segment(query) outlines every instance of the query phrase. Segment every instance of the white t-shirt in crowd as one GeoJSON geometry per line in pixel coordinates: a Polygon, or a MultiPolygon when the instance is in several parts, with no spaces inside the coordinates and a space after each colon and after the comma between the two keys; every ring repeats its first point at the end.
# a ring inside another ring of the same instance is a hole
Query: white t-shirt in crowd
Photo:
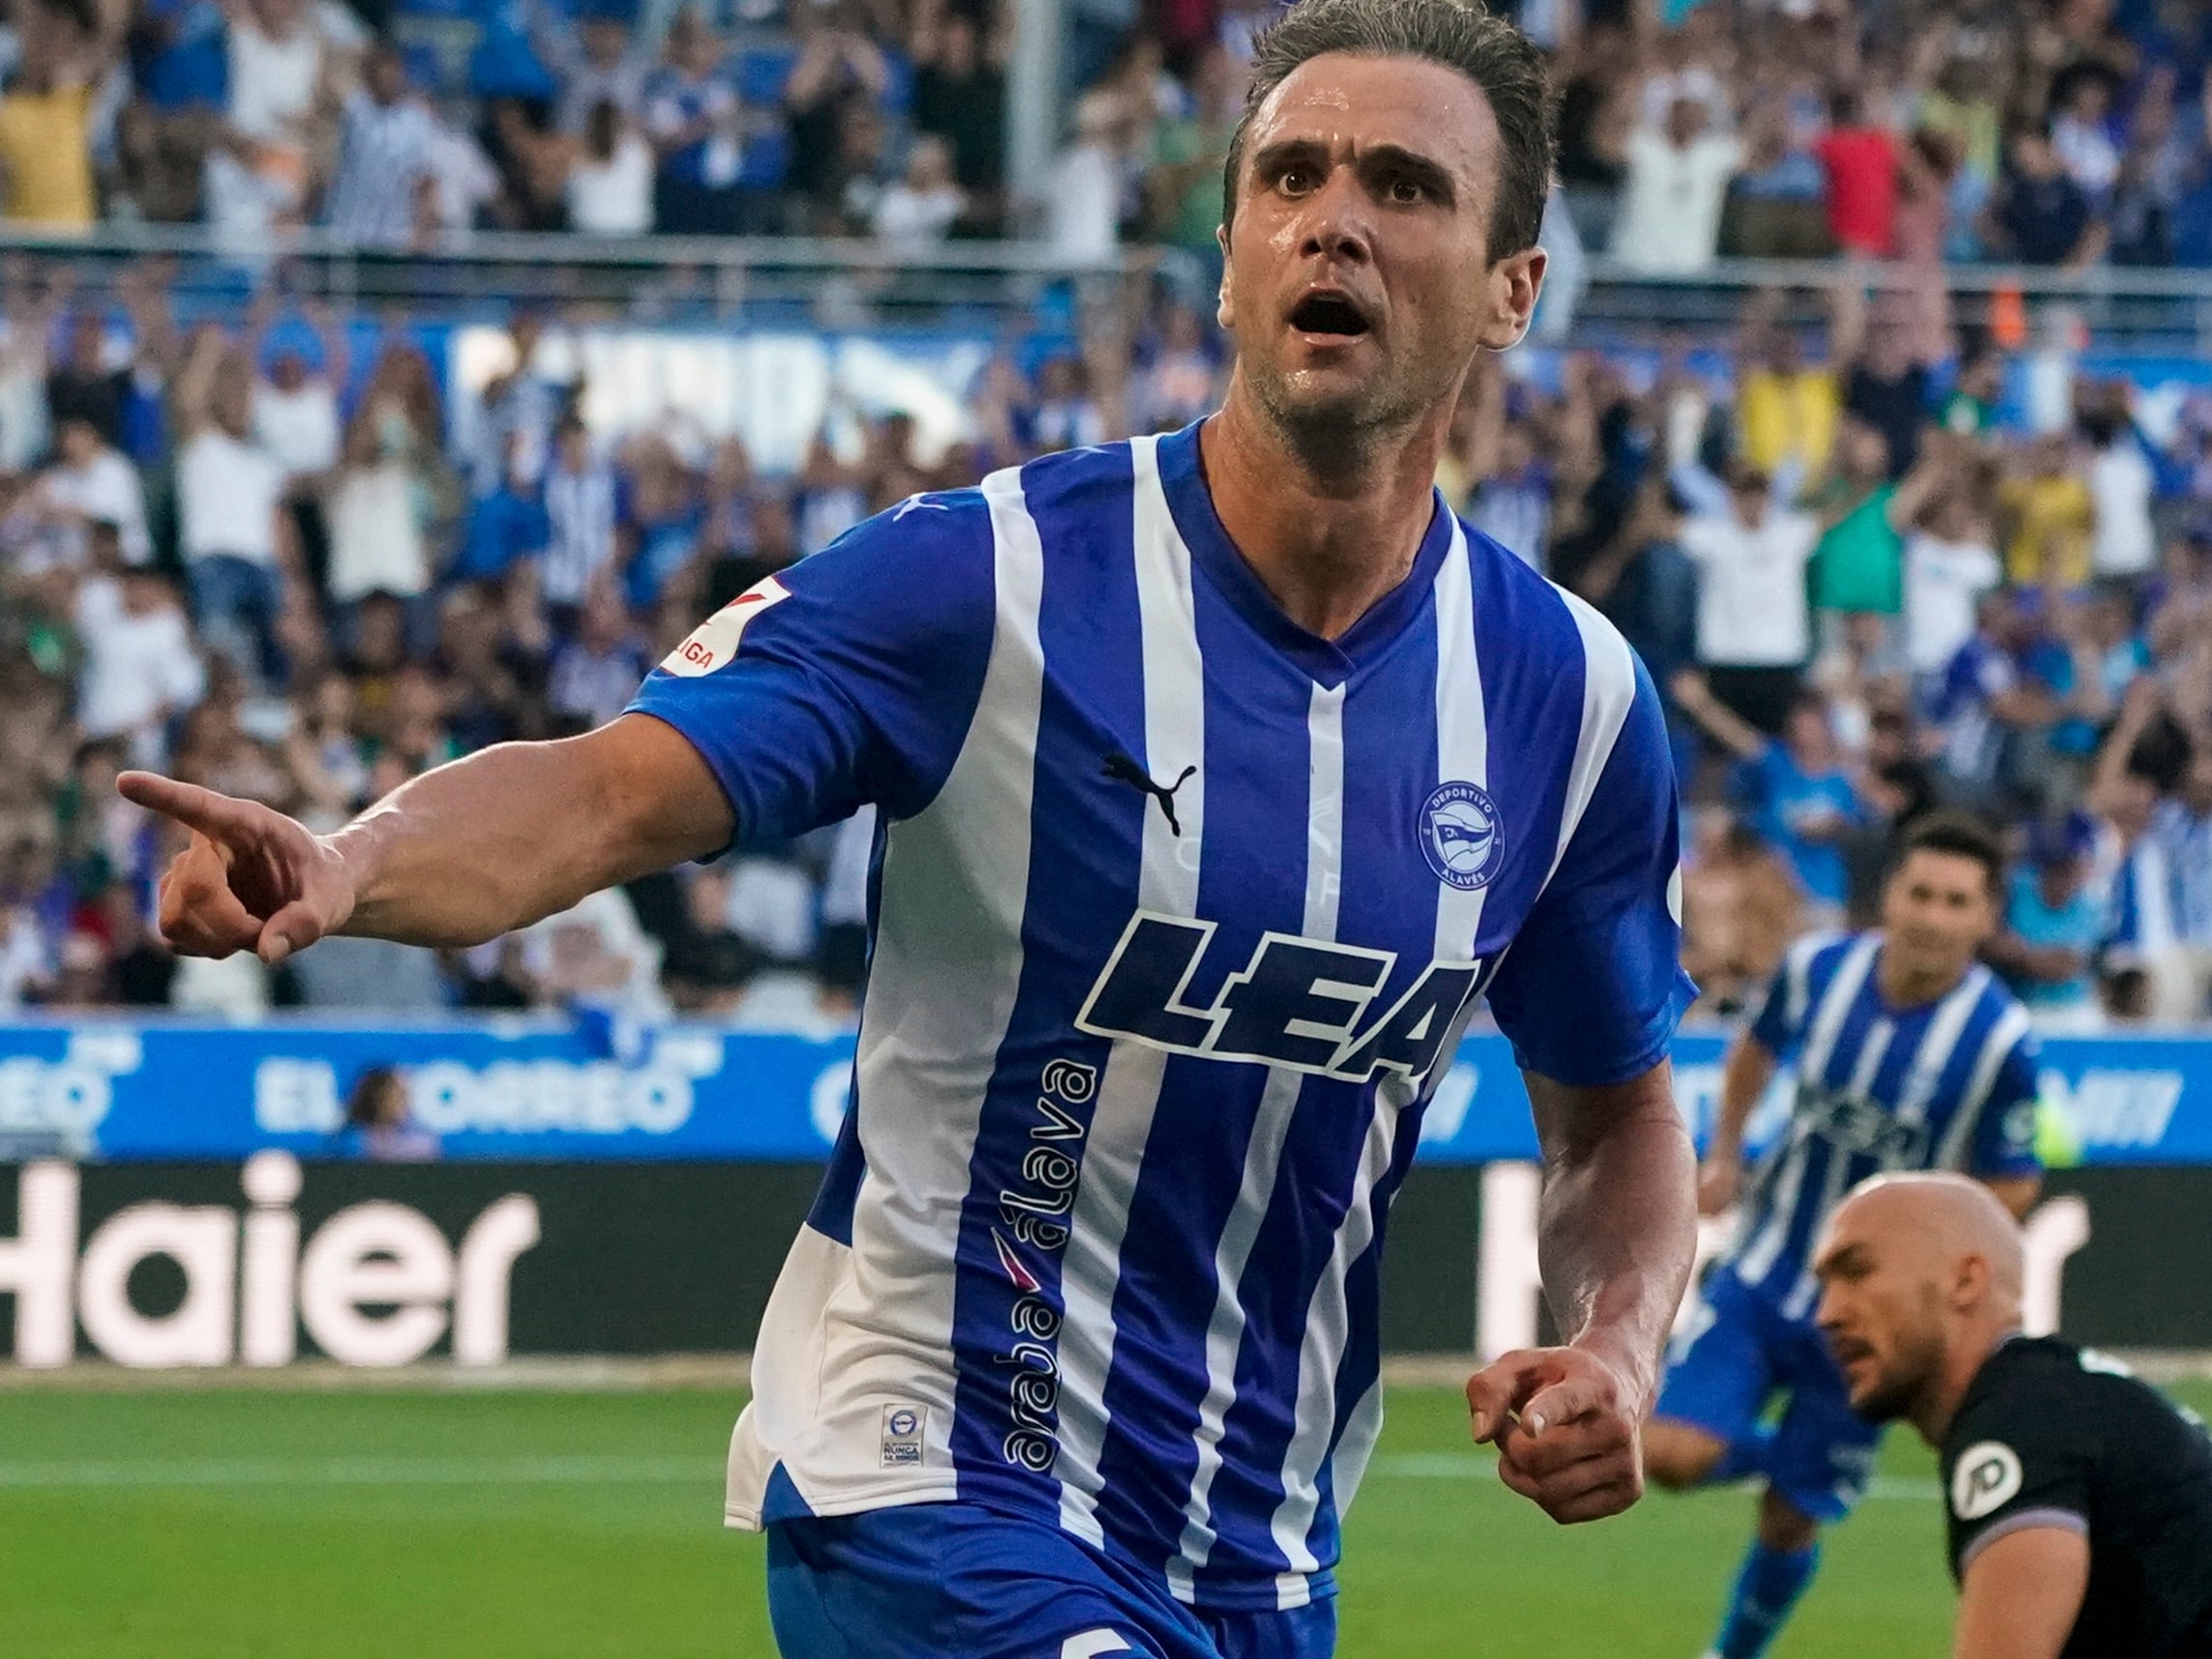
{"type": "Polygon", "coordinates": [[[1983,542],[1951,542],[1923,531],[1909,536],[1905,552],[1904,603],[1908,661],[1914,673],[1942,672],[1975,632],[1975,608],[1981,595],[2002,583],[2002,566],[1995,550],[1983,542]]]}
{"type": "Polygon", "coordinates": [[[2123,438],[2090,456],[2085,474],[2094,505],[2094,529],[2090,561],[2095,574],[2102,577],[2134,577],[2150,571],[2158,560],[2158,548],[2152,514],[2155,475],[2140,445],[2131,438],[2123,438]]]}
{"type": "Polygon", "coordinates": [[[889,186],[878,196],[870,218],[875,237],[895,252],[924,254],[946,239],[965,201],[959,189],[950,186],[919,191],[902,183],[889,186]]]}
{"type": "Polygon", "coordinates": [[[226,32],[229,61],[229,123],[237,130],[256,140],[273,141],[293,137],[292,127],[312,112],[322,72],[326,43],[312,20],[302,20],[286,39],[266,35],[248,13],[233,17],[226,32]]]}
{"type": "Polygon", "coordinates": [[[653,160],[649,146],[635,133],[624,133],[617,143],[613,156],[603,162],[589,157],[580,161],[570,173],[563,188],[571,229],[580,233],[615,236],[642,235],[651,230],[653,160]]]}
{"type": "Polygon", "coordinates": [[[1108,260],[1118,247],[1121,173],[1119,159],[1110,148],[1097,143],[1082,143],[1064,151],[1054,162],[1047,207],[1047,240],[1055,257],[1072,261],[1108,260]]]}
{"type": "Polygon", "coordinates": [[[1648,130],[1634,134],[1626,144],[1628,168],[1609,250],[1616,261],[1632,270],[1655,273],[1693,272],[1709,266],[1715,257],[1722,209],[1730,180],[1742,164],[1743,151],[1738,139],[1709,133],[1679,149],[1660,133],[1648,130]]]}
{"type": "Polygon", "coordinates": [[[129,564],[143,565],[151,560],[153,552],[147,521],[142,483],[138,472],[125,456],[111,448],[103,448],[82,468],[59,466],[45,473],[43,490],[52,503],[74,512],[88,522],[104,520],[117,525],[122,556],[129,564]]]}
{"type": "Polygon", "coordinates": [[[340,453],[341,422],[335,390],[325,378],[310,378],[290,393],[268,382],[257,383],[252,396],[252,427],[254,440],[281,465],[287,476],[326,472],[336,464],[340,453]]]}
{"type": "Polygon", "coordinates": [[[205,692],[204,672],[182,611],[172,604],[133,615],[124,605],[122,585],[110,576],[92,576],[79,585],[73,617],[85,653],[78,679],[78,723],[87,737],[142,736],[164,712],[192,707],[205,692]]]}
{"type": "Polygon", "coordinates": [[[347,468],[331,493],[329,505],[330,561],[326,587],[332,601],[346,604],[377,590],[410,598],[422,593],[429,585],[428,556],[415,511],[411,475],[398,462],[384,462],[374,466],[347,468]]]}
{"type": "Polygon", "coordinates": [[[278,561],[274,519],[287,480],[283,467],[266,448],[210,425],[183,444],[176,463],[180,553],[187,561],[225,554],[273,567],[278,561]]]}
{"type": "Polygon", "coordinates": [[[1700,515],[1684,522],[1678,542],[1701,569],[1695,633],[1699,660],[1708,667],[1787,667],[1804,663],[1810,647],[1805,571],[1821,533],[1818,520],[1806,513],[1770,509],[1758,527],[1746,529],[1732,513],[1700,515]]]}

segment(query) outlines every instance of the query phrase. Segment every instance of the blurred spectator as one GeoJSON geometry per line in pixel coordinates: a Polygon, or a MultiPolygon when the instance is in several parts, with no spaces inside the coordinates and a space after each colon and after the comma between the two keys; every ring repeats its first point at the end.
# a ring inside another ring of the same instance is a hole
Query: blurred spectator
{"type": "Polygon", "coordinates": [[[1110,260],[1119,243],[1126,159],[1131,143],[1130,121],[1125,102],[1103,90],[1093,90],[1076,100],[1074,141],[1055,158],[1046,209],[1046,239],[1057,257],[1073,262],[1110,260]]]}
{"type": "Polygon", "coordinates": [[[2092,534],[2087,564],[2097,578],[2137,579],[2149,575],[2157,561],[2158,550],[2153,515],[2156,474],[2140,436],[2128,415],[2125,385],[2104,387],[2080,418],[2089,448],[2085,478],[2090,498],[2092,534]]]}
{"type": "Polygon", "coordinates": [[[1736,761],[1728,787],[1747,825],[1784,857],[1807,900],[1807,923],[1815,928],[1840,926],[1849,891],[1843,843],[1865,819],[1866,808],[1842,761],[1826,699],[1814,690],[1802,691],[1789,705],[1779,742],[1733,712],[1692,672],[1676,677],[1676,701],[1736,761]]]}
{"type": "Polygon", "coordinates": [[[951,176],[968,202],[967,222],[982,230],[996,230],[1003,213],[1007,90],[1005,72],[1014,44],[1014,7],[1010,0],[988,0],[984,18],[969,9],[970,0],[914,0],[908,46],[914,69],[911,119],[916,131],[940,137],[950,147],[951,176]]]}
{"type": "MultiPolygon", "coordinates": [[[[0,186],[4,186],[7,219],[52,228],[86,229],[99,215],[92,161],[94,102],[112,58],[115,42],[101,37],[102,14],[86,0],[24,0],[12,10],[15,46],[14,68],[0,100],[0,186]]],[[[109,8],[106,15],[121,21],[121,9],[109,8]]]]}
{"type": "Polygon", "coordinates": [[[967,197],[953,178],[951,149],[942,137],[922,134],[910,144],[905,177],[877,194],[869,216],[874,237],[895,257],[925,257],[931,248],[943,242],[967,209],[967,197]]]}
{"type": "Polygon", "coordinates": [[[112,446],[123,443],[125,414],[132,388],[127,355],[119,360],[112,354],[102,319],[91,310],[79,310],[70,320],[65,359],[48,374],[45,387],[49,420],[55,425],[80,419],[92,427],[97,437],[112,446]]]}
{"type": "Polygon", "coordinates": [[[206,682],[183,610],[167,582],[148,569],[123,566],[119,554],[113,565],[96,556],[94,569],[77,584],[73,619],[83,654],[77,681],[77,720],[87,737],[125,737],[134,764],[151,767],[160,762],[162,728],[200,700],[206,682]]]}
{"type": "Polygon", "coordinates": [[[60,520],[72,537],[81,542],[97,521],[113,528],[121,559],[129,565],[147,565],[154,556],[139,472],[83,417],[65,419],[58,429],[57,464],[40,477],[40,502],[48,516],[60,520]]]}
{"type": "Polygon", "coordinates": [[[2050,433],[2011,455],[1998,497],[2011,529],[2006,544],[2007,576],[2014,584],[2070,589],[2090,579],[2090,552],[2095,520],[2095,501],[2066,433],[2050,433]]]}
{"type": "Polygon", "coordinates": [[[348,430],[341,463],[331,477],[326,509],[330,548],[325,591],[332,603],[344,610],[371,592],[384,592],[407,601],[421,597],[430,586],[430,564],[410,460],[411,436],[403,423],[374,418],[374,411],[364,410],[348,430]]]}
{"type": "Polygon", "coordinates": [[[2008,139],[2006,167],[1992,202],[1993,211],[1984,227],[1984,238],[1998,254],[2028,264],[2079,268],[2095,263],[2103,253],[2108,236],[2107,227],[2095,217],[2089,197],[2067,171],[2044,128],[2023,127],[2008,139]]]}
{"type": "Polygon", "coordinates": [[[563,71],[558,117],[559,129],[576,138],[588,134],[600,104],[613,104],[620,123],[635,123],[643,113],[649,64],[633,41],[627,17],[615,8],[614,0],[599,0],[586,8],[573,34],[557,28],[548,31],[551,55],[563,71]]]}
{"type": "Polygon", "coordinates": [[[403,59],[393,46],[379,43],[364,58],[361,85],[347,95],[342,106],[337,158],[325,217],[333,237],[366,249],[399,250],[408,246],[416,219],[416,193],[418,183],[429,175],[438,135],[436,117],[409,88],[403,59]]]}
{"type": "Polygon", "coordinates": [[[679,13],[664,43],[664,64],[646,84],[645,129],[658,154],[653,221],[660,232],[680,235],[730,234],[739,229],[740,107],[736,90],[723,74],[724,46],[695,11],[679,13]]]}
{"type": "Polygon", "coordinates": [[[1894,251],[1902,157],[1895,137],[1885,129],[1867,121],[1863,100],[1855,90],[1837,92],[1830,101],[1828,129],[1813,146],[1825,179],[1828,235],[1837,248],[1846,253],[1884,259],[1894,251]]]}
{"type": "Polygon", "coordinates": [[[616,483],[612,469],[594,451],[589,433],[580,418],[570,415],[555,430],[555,459],[547,473],[544,490],[547,534],[539,590],[560,634],[569,633],[591,586],[614,558],[617,515],[616,483]]]}
{"type": "Polygon", "coordinates": [[[1696,813],[1689,850],[1683,862],[1681,912],[1683,966],[1699,987],[1701,1008],[1709,1015],[1734,1015],[1748,1012],[1779,967],[1790,941],[1800,932],[1801,895],[1792,870],[1759,835],[1721,807],[1706,807],[1696,813]]]}
{"type": "Polygon", "coordinates": [[[1824,526],[1810,568],[1812,605],[1823,612],[1869,614],[1895,619],[1905,605],[1905,535],[1950,478],[1948,460],[1930,457],[1900,482],[1889,481],[1886,448],[1880,432],[1854,418],[1846,418],[1840,435],[1835,476],[1825,496],[1824,526]]]}
{"type": "Polygon", "coordinates": [[[1941,767],[1955,788],[1983,812],[2037,793],[2048,732],[2060,714],[2063,684],[2069,672],[2063,649],[2049,638],[2028,596],[2008,587],[1985,593],[1978,606],[1976,630],[1948,664],[1932,713],[1942,732],[1941,767]]]}
{"type": "MultiPolygon", "coordinates": [[[[340,1131],[341,1146],[353,1156],[374,1161],[417,1162],[435,1160],[442,1152],[438,1136],[416,1122],[410,1106],[408,1083],[403,1073],[391,1066],[375,1066],[361,1073],[348,1096],[344,1125],[340,1131]]],[[[332,943],[367,943],[372,941],[341,940],[332,943]]]]}
{"type": "Polygon", "coordinates": [[[1616,263],[1632,272],[1681,274],[1704,269],[1715,258],[1722,210],[1730,181],[1744,163],[1743,145],[1734,134],[1713,130],[1708,102],[1686,96],[1676,98],[1660,115],[1659,124],[1639,129],[1626,142],[1626,178],[1612,231],[1611,252],[1616,263]]]}
{"type": "Polygon", "coordinates": [[[1821,532],[1817,519],[1778,503],[1768,475],[1740,461],[1732,467],[1717,501],[1708,492],[1679,531],[1679,546],[1699,568],[1696,649],[1716,701],[1764,733],[1779,734],[1812,648],[1804,577],[1821,532]]]}
{"type": "Polygon", "coordinates": [[[590,108],[563,186],[568,228],[579,233],[608,236],[639,236],[653,229],[654,162],[651,147],[636,129],[622,105],[604,98],[590,108]]]}
{"type": "Polygon", "coordinates": [[[2175,793],[2155,806],[2145,837],[2155,851],[2155,869],[2162,879],[2136,894],[2137,906],[2147,912],[2137,944],[2151,986],[2151,1018],[2169,1027],[2195,1023],[2205,1017],[2212,991],[2212,750],[2200,750],[2191,759],[2175,793]]]}
{"type": "Polygon", "coordinates": [[[174,393],[181,439],[176,465],[179,549],[191,586],[193,618],[216,649],[224,650],[249,672],[280,683],[286,671],[276,635],[286,571],[297,566],[289,519],[281,509],[286,476],[280,464],[250,436],[251,368],[212,328],[196,334],[174,393]]]}
{"type": "Polygon", "coordinates": [[[2030,830],[2026,861],[2010,872],[2001,931],[1985,950],[2025,1004],[2039,1030],[2053,1035],[2092,1035],[2104,1029],[2105,1019],[2096,992],[2093,965],[2107,930],[2108,905],[2090,884],[2093,828],[2083,814],[2040,820],[2030,830]]]}
{"type": "Polygon", "coordinates": [[[1905,557],[1905,612],[1908,664],[1925,691],[1933,691],[1933,684],[1975,632],[1975,611],[1981,596],[2000,584],[2004,574],[1994,548],[1989,518],[1969,482],[1954,475],[1949,487],[1938,492],[1923,524],[1908,535],[1905,557]]]}
{"type": "Polygon", "coordinates": [[[556,721],[581,732],[615,720],[637,693],[650,664],[645,645],[622,602],[602,586],[586,599],[575,638],[555,647],[547,687],[547,702],[556,721]]]}

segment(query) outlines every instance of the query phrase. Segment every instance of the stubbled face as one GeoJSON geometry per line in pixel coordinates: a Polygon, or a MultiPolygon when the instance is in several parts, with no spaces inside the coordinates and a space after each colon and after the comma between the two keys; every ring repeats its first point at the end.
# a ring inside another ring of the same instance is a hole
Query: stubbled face
{"type": "Polygon", "coordinates": [[[1887,1421],[1908,1415],[1940,1372],[1945,1353],[1942,1291],[1932,1269],[1914,1265],[1915,1253],[1880,1228],[1874,1206],[1849,1205],[1835,1213],[1815,1256],[1815,1273],[1822,1289],[1816,1318],[1843,1373],[1852,1409],[1874,1421],[1887,1421]]]}
{"type": "Polygon", "coordinates": [[[1486,254],[1502,141],[1487,100],[1475,84],[1454,71],[1424,60],[1331,53],[1301,66],[1270,97],[1247,129],[1233,220],[1224,230],[1220,320],[1237,341],[1239,374],[1263,412],[1285,433],[1311,443],[1403,428],[1451,406],[1477,349],[1500,350],[1517,341],[1533,309],[1543,256],[1534,250],[1492,264],[1486,254]]]}
{"type": "Polygon", "coordinates": [[[1964,972],[1994,929],[1997,908],[1982,864],[1970,857],[1922,847],[1911,851],[1886,882],[1882,898],[1884,943],[1917,978],[1948,978],[1964,972]]]}

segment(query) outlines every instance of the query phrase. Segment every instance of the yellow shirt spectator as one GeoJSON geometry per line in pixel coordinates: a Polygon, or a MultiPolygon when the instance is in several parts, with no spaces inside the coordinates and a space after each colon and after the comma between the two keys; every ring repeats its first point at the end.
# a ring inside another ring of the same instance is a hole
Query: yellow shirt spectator
{"type": "Polygon", "coordinates": [[[1833,445],[1842,402],[1835,375],[1826,369],[1777,370],[1761,366],[1744,372],[1737,394],[1741,455],[1757,470],[1771,475],[1792,456],[1800,463],[1805,480],[1815,480],[1825,472],[1833,445]]]}
{"type": "Polygon", "coordinates": [[[2085,482],[2072,474],[2047,472],[2005,482],[2000,497],[2013,529],[2006,545],[2007,579],[2015,585],[2052,585],[2070,589],[2086,584],[2091,574],[2089,558],[2094,519],[2093,498],[2085,482]]]}
{"type": "Polygon", "coordinates": [[[88,229],[97,219],[97,200],[87,136],[91,88],[75,85],[39,93],[16,91],[0,98],[0,164],[7,180],[6,218],[12,221],[88,229]]]}

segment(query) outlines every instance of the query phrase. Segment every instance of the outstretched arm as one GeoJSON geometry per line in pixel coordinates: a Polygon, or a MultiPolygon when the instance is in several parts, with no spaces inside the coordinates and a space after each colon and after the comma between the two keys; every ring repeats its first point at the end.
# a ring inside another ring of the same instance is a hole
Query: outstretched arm
{"type": "Polygon", "coordinates": [[[1537,1239],[1545,1291],[1565,1346],[1505,1355],[1470,1381],[1467,1390],[1477,1439],[1497,1443],[1505,1483],[1563,1523],[1601,1518],[1627,1508],[1642,1493],[1639,1429],[1655,1396],[1664,1341],[1688,1282],[1696,1235],[1695,1161],[1690,1140],[1673,1100],[1670,1065],[1663,1061],[1639,1076],[1618,1084],[1575,1087],[1525,1073],[1546,1167],[1537,1239]]]}
{"type": "Polygon", "coordinates": [[[334,834],[320,837],[270,808],[147,773],[125,773],[119,786],[128,798],[184,823],[193,835],[160,883],[159,923],[164,939],[185,955],[218,957],[249,949],[272,964],[336,931],[438,947],[472,946],[569,907],[592,892],[726,845],[734,826],[728,800],[697,750],[674,729],[649,716],[633,713],[584,736],[553,742],[502,744],[452,762],[409,783],[334,834]]]}

